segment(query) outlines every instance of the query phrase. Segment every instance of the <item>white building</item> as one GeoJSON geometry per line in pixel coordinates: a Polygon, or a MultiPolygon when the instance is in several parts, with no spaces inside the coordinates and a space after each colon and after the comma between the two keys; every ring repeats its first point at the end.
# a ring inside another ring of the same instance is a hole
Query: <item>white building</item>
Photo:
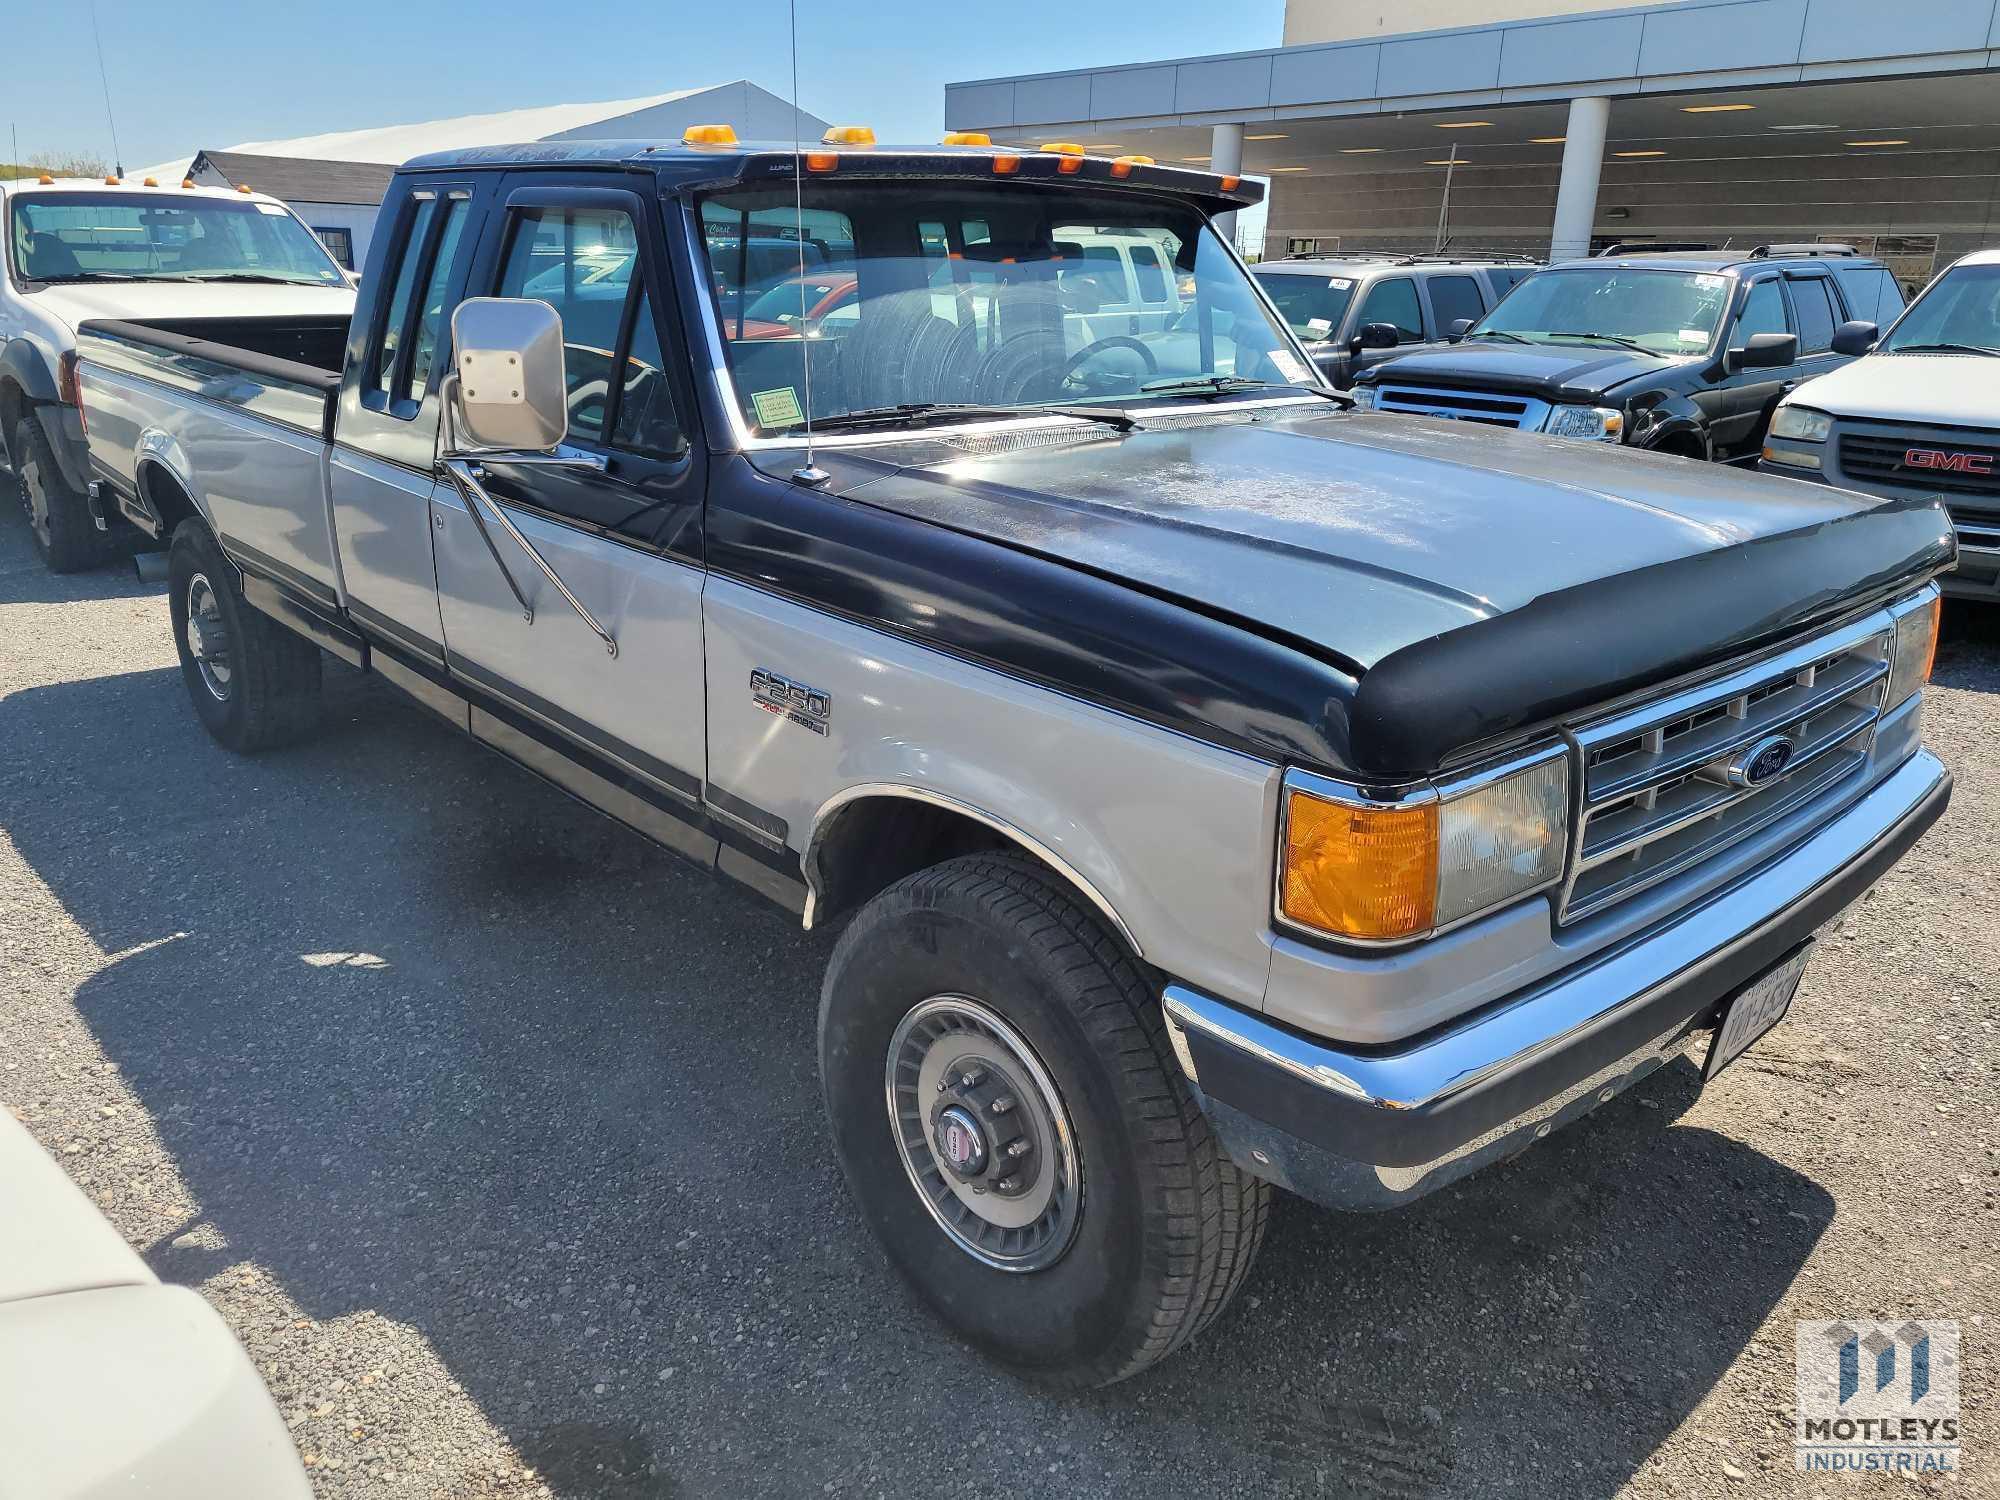
{"type": "Polygon", "coordinates": [[[166,182],[191,175],[203,183],[246,185],[286,201],[314,228],[323,230],[336,255],[349,248],[356,268],[364,264],[377,210],[388,182],[388,168],[429,152],[528,142],[603,139],[677,139],[689,124],[728,123],[744,140],[819,140],[828,124],[746,79],[626,100],[537,106],[409,124],[363,128],[281,140],[256,141],[199,152],[129,174],[135,180],[150,176],[166,182]]]}

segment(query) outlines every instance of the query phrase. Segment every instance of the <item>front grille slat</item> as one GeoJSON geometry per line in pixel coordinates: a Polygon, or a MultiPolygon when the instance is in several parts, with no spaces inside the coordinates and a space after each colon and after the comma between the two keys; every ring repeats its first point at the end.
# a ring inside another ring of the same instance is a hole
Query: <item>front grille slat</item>
{"type": "Polygon", "coordinates": [[[1404,414],[1446,417],[1462,421],[1514,429],[1538,430],[1547,416],[1547,404],[1535,398],[1496,393],[1386,384],[1377,389],[1377,410],[1404,414]]]}
{"type": "Polygon", "coordinates": [[[2000,504],[2000,448],[1985,434],[1958,436],[1951,429],[1882,426],[1866,427],[1843,423],[1838,442],[1838,461],[1844,477],[1919,494],[1939,494],[1984,499],[2000,504]],[[1930,467],[1909,463],[1911,453],[1940,455],[1930,467]]]}
{"type": "Polygon", "coordinates": [[[1572,871],[1558,914],[1563,922],[1578,920],[1690,868],[1832,791],[1866,765],[1889,673],[1890,634],[1876,618],[1585,726],[1577,734],[1585,765],[1583,801],[1572,871]],[[1730,765],[1776,734],[1788,740],[1791,755],[1781,771],[1752,786],[1731,779],[1730,765]]]}

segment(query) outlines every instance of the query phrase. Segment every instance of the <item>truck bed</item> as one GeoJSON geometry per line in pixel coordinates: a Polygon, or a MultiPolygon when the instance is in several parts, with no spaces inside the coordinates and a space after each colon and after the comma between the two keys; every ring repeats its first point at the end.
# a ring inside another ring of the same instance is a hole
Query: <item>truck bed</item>
{"type": "Polygon", "coordinates": [[[336,571],[327,505],[327,459],[350,319],[266,317],[151,321],[92,320],[79,325],[77,340],[92,475],[133,522],[157,537],[170,530],[176,510],[156,490],[170,480],[206,517],[226,549],[318,597],[335,597],[336,571]]]}

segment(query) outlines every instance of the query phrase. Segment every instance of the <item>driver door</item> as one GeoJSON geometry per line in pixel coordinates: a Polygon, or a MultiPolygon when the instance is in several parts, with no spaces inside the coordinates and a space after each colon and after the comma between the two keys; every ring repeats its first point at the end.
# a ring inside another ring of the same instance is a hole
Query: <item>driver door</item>
{"type": "Polygon", "coordinates": [[[509,520],[616,643],[615,655],[493,516],[482,514],[498,563],[456,488],[441,486],[435,506],[437,575],[448,666],[482,693],[684,802],[698,801],[705,764],[701,616],[703,467],[661,231],[646,178],[612,189],[601,174],[574,184],[537,172],[502,183],[505,222],[475,269],[469,293],[546,300],[563,316],[569,411],[567,450],[602,466],[484,463],[485,488],[509,520]],[[531,620],[513,595],[508,573],[527,597],[531,620]]]}
{"type": "MultiPolygon", "coordinates": [[[[1740,460],[1756,450],[1762,439],[1768,412],[1796,381],[1797,371],[1793,366],[1746,369],[1724,375],[1713,397],[1717,413],[1710,430],[1714,458],[1726,461],[1740,460]]],[[[1778,274],[1754,281],[1723,343],[1723,351],[1743,347],[1754,334],[1797,332],[1778,274]]]]}

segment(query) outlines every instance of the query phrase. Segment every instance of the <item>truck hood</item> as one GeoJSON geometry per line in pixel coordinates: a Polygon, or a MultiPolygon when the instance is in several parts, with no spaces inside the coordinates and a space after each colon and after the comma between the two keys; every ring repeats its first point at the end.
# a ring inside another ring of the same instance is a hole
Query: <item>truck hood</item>
{"type": "Polygon", "coordinates": [[[1221,420],[1068,445],[971,456],[938,439],[910,445],[896,471],[846,488],[851,498],[1062,562],[1241,625],[1361,678],[1351,726],[1357,770],[1428,770],[1445,751],[1751,648],[1946,566],[1952,531],[1935,502],[1904,504],[1713,465],[1419,418],[1333,411],[1317,405],[1255,420],[1221,420]],[[1480,643],[1476,678],[1423,666],[1449,640],[1453,662],[1473,637],[1480,643]],[[1441,698],[1414,713],[1405,695],[1418,690],[1441,698]],[[1363,720],[1378,709],[1404,721],[1394,727],[1363,720]]]}
{"type": "Polygon", "coordinates": [[[1789,402],[1843,417],[1937,425],[2000,428],[2000,361],[1981,355],[1874,353],[1799,386],[1789,402]]]}
{"type": "Polygon", "coordinates": [[[173,320],[231,317],[351,317],[356,292],[347,285],[305,285],[296,287],[241,283],[102,282],[53,284],[33,294],[35,308],[60,318],[72,331],[86,319],[173,320]]]}
{"type": "Polygon", "coordinates": [[[1412,354],[1382,363],[1361,378],[1363,383],[1379,386],[1406,384],[1503,391],[1551,400],[1588,400],[1632,381],[1649,378],[1686,363],[1685,359],[1643,354],[1610,346],[1558,345],[1531,347],[1507,343],[1465,342],[1427,353],[1412,354]]]}

